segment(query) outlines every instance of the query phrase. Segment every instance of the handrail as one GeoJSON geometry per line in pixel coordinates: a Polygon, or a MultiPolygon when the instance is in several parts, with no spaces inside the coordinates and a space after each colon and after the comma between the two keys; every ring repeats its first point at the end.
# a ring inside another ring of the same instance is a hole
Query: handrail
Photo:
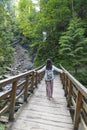
{"type": "Polygon", "coordinates": [[[67,98],[67,106],[71,108],[73,107],[74,109],[74,119],[73,117],[74,125],[74,130],[78,130],[79,124],[82,123],[83,127],[84,130],[86,130],[87,128],[87,89],[78,81],[62,66],[60,64],[60,67],[64,72],[61,76],[62,81],[64,90],[65,90],[65,95],[67,98]]]}
{"type": "Polygon", "coordinates": [[[43,67],[41,65],[41,67],[34,69],[24,73],[18,74],[20,75],[13,76],[9,78],[1,80],[0,83],[0,89],[5,87],[5,86],[10,84],[12,86],[10,90],[6,91],[4,94],[0,95],[0,116],[7,112],[8,111],[9,111],[8,116],[8,117],[10,121],[14,120],[15,106],[15,105],[17,101],[20,97],[20,96],[24,95],[24,101],[27,102],[27,99],[29,95],[29,93],[33,93],[34,88],[36,88],[38,83],[40,82],[42,75],[43,74],[39,74],[39,75],[34,71],[39,69],[43,67]],[[19,89],[19,93],[18,91],[19,89]]]}
{"type": "Polygon", "coordinates": [[[72,82],[76,87],[82,94],[86,99],[87,97],[87,89],[77,80],[66,70],[61,66],[62,70],[64,70],[66,74],[72,82]]]}
{"type": "MultiPolygon", "coordinates": [[[[18,99],[23,95],[24,96],[24,100],[26,103],[29,95],[29,93],[33,93],[34,88],[36,88],[38,83],[39,83],[43,76],[43,73],[38,74],[35,70],[38,70],[42,68],[43,66],[40,67],[21,74],[11,77],[7,79],[1,80],[0,83],[0,88],[4,87],[9,84],[13,85],[12,86],[12,88],[5,93],[1,95],[0,96],[0,102],[3,104],[0,104],[0,116],[9,111],[8,116],[10,121],[14,119],[15,107],[15,105],[18,99]],[[20,90],[19,92],[17,91],[18,89],[20,90]],[[4,100],[4,102],[1,101],[4,100]]],[[[74,116],[73,120],[74,124],[74,130],[78,130],[79,123],[81,122],[83,124],[84,130],[86,130],[87,128],[87,89],[78,81],[63,67],[60,64],[60,68],[65,72],[61,74],[62,84],[63,82],[63,87],[65,91],[65,95],[67,100],[67,105],[69,108],[69,109],[73,108],[74,110],[74,116]]]]}

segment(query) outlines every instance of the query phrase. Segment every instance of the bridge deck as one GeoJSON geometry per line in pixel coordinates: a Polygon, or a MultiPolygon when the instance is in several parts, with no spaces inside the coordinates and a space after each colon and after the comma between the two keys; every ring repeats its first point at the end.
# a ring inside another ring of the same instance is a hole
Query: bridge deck
{"type": "Polygon", "coordinates": [[[71,117],[70,116],[69,109],[68,111],[66,100],[64,96],[64,90],[62,88],[62,84],[59,76],[56,76],[54,80],[54,87],[53,98],[52,100],[48,100],[46,96],[45,85],[45,83],[43,79],[39,85],[38,84],[38,89],[34,92],[34,96],[33,94],[30,99],[23,109],[22,111],[17,118],[15,122],[14,122],[11,127],[11,124],[9,130],[73,130],[73,126],[71,117]]]}

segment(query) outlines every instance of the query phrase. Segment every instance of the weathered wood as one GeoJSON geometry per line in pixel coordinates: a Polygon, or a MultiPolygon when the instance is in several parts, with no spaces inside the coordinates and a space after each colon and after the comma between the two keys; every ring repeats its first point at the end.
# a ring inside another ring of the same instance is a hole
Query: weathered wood
{"type": "Polygon", "coordinates": [[[61,78],[62,76],[62,80],[64,91],[65,89],[66,82],[65,79],[65,73],[60,74],[62,75],[61,78]]]}
{"type": "MultiPolygon", "coordinates": [[[[68,103],[70,106],[71,102],[73,106],[72,107],[76,108],[75,111],[75,120],[74,124],[78,126],[75,126],[75,129],[78,130],[79,117],[80,119],[81,117],[81,121],[82,121],[84,125],[85,122],[85,124],[83,130],[85,130],[86,127],[85,126],[87,126],[87,122],[84,120],[87,119],[87,89],[80,83],[67,71],[62,67],[62,68],[64,71],[63,75],[62,73],[61,76],[61,77],[63,84],[66,95],[68,98],[68,103]],[[77,102],[75,101],[78,101],[78,97],[80,97],[79,98],[81,102],[77,102]],[[83,118],[82,113],[80,113],[83,112],[84,113],[84,117],[83,118]],[[78,94],[79,92],[80,94],[80,96],[77,96],[78,94]],[[83,97],[82,102],[81,100],[82,96],[83,97]],[[70,81],[71,83],[73,85],[70,85],[70,81]],[[81,110],[81,112],[80,112],[80,108],[81,110]],[[73,87],[70,87],[71,86],[73,87]],[[83,106],[80,106],[81,105],[83,106]]],[[[37,78],[37,82],[38,84],[40,80],[41,81],[43,75],[41,73],[36,76],[34,70],[31,70],[31,71],[11,77],[10,77],[7,79],[0,81],[0,88],[4,87],[6,85],[11,84],[15,84],[15,85],[12,86],[15,86],[14,91],[13,90],[6,93],[7,94],[3,94],[0,96],[0,100],[4,100],[2,99],[7,98],[9,99],[8,102],[9,100],[8,104],[11,100],[10,115],[9,117],[14,118],[14,108],[15,100],[17,100],[21,95],[25,95],[24,96],[24,99],[27,100],[27,95],[28,97],[27,91],[27,86],[24,94],[23,86],[24,87],[25,86],[23,85],[28,86],[28,91],[30,91],[30,87],[32,87],[32,91],[35,88],[36,82],[35,78],[37,78]],[[26,85],[25,85],[25,80],[19,84],[17,86],[16,85],[16,82],[20,82],[18,81],[25,79],[26,76],[28,76],[30,75],[29,79],[26,83],[26,85]],[[21,89],[20,94],[19,92],[17,96],[16,94],[16,88],[21,89]],[[12,95],[11,97],[10,99],[10,95],[12,95]],[[33,76],[32,74],[33,72],[33,76]]],[[[57,96],[57,100],[54,104],[51,104],[51,106],[47,103],[49,102],[46,103],[47,99],[43,94],[44,94],[45,90],[41,89],[40,91],[39,89],[39,94],[41,93],[40,97],[39,95],[36,96],[35,94],[35,104],[32,104],[32,108],[31,109],[35,111],[36,109],[40,112],[49,113],[49,108],[52,108],[52,110],[54,105],[54,111],[52,111],[52,114],[57,115],[55,110],[59,110],[57,112],[60,112],[60,114],[58,113],[58,115],[62,114],[64,116],[65,116],[64,113],[65,111],[66,115],[69,108],[67,108],[66,101],[64,97],[64,93],[60,87],[59,87],[61,83],[59,79],[57,85],[55,83],[56,88],[58,86],[58,91],[60,92],[55,91],[55,100],[57,96]],[[48,109],[43,111],[42,111],[44,106],[45,107],[48,109]],[[40,103],[39,106],[39,109],[36,104],[36,103],[40,103]],[[41,103],[41,102],[44,102],[45,106],[42,104],[41,103]],[[64,111],[63,108],[61,112],[61,109],[63,106],[64,107],[64,111]],[[49,106],[50,107],[46,106],[47,105],[49,105],[49,106]],[[59,101],[60,99],[60,103],[59,101]],[[56,103],[56,107],[55,105],[56,103]]],[[[5,109],[6,111],[8,107],[6,106],[7,107],[2,107],[1,113],[4,113],[5,109]]],[[[60,128],[60,125],[57,129],[63,130],[65,128],[60,128]]],[[[45,86],[44,85],[42,82],[41,87],[45,86]]],[[[43,125],[41,121],[41,126],[43,125]]],[[[45,128],[45,129],[49,130],[46,128],[45,128]]],[[[69,129],[67,128],[66,128],[67,130],[69,129]]],[[[37,129],[39,130],[39,128],[37,129]]],[[[52,127],[53,129],[53,126],[52,127]]],[[[55,129],[56,130],[56,128],[55,129]]]]}
{"type": "Polygon", "coordinates": [[[34,88],[33,89],[34,85],[34,72],[33,70],[32,75],[31,86],[31,91],[33,94],[33,90],[34,88]]]}
{"type": "Polygon", "coordinates": [[[9,104],[8,104],[4,106],[2,110],[0,110],[0,116],[4,113],[6,112],[9,107],[9,104]]]}
{"type": "Polygon", "coordinates": [[[87,114],[87,104],[83,99],[83,110],[84,108],[87,114]]]}
{"type": "Polygon", "coordinates": [[[18,95],[17,97],[16,95],[16,102],[24,93],[23,89],[18,95]]]}
{"type": "Polygon", "coordinates": [[[81,119],[85,120],[84,121],[86,125],[87,123],[87,115],[84,109],[81,109],[81,117],[85,117],[81,119]]]}
{"type": "Polygon", "coordinates": [[[0,96],[0,100],[7,98],[11,93],[11,90],[8,90],[8,91],[4,93],[5,94],[0,96]]]}
{"type": "MultiPolygon", "coordinates": [[[[33,87],[35,82],[34,80],[35,80],[34,70],[32,70],[27,72],[14,76],[10,77],[7,79],[1,80],[0,83],[0,88],[4,87],[3,88],[7,85],[12,85],[13,83],[13,86],[14,86],[15,83],[18,82],[17,86],[15,87],[16,88],[12,87],[12,89],[10,88],[11,90],[10,90],[5,93],[0,94],[0,98],[2,105],[1,103],[0,110],[0,115],[5,114],[5,112],[10,111],[10,113],[8,113],[9,117],[10,118],[14,118],[14,106],[16,102],[20,97],[20,96],[24,95],[24,100],[28,101],[27,100],[27,96],[29,95],[30,89],[30,87],[31,85],[33,90],[35,87],[33,87]],[[10,105],[11,109],[8,107],[7,107],[10,102],[10,105]],[[33,74],[33,84],[32,81],[32,72],[33,74]],[[28,77],[27,79],[25,82],[26,77],[27,77],[29,76],[29,80],[28,77]],[[19,92],[16,91],[19,89],[19,92]],[[24,92],[24,88],[25,86],[25,90],[24,92]],[[13,112],[13,116],[12,114],[13,112]]],[[[42,68],[40,67],[36,69],[42,68]]]]}
{"type": "MultiPolygon", "coordinates": [[[[67,80],[65,77],[67,76],[69,82],[70,81],[72,85],[72,87],[71,89],[69,84],[67,84],[67,86],[69,91],[68,94],[68,106],[70,105],[70,101],[72,105],[74,106],[71,106],[75,109],[72,109],[76,111],[74,113],[73,111],[74,121],[74,130],[78,130],[78,126],[80,126],[80,121],[85,122],[85,125],[84,126],[86,125],[87,127],[87,121],[84,120],[87,120],[86,116],[87,118],[87,106],[86,108],[87,104],[87,89],[78,81],[66,70],[61,66],[61,67],[65,73],[65,75],[63,74],[61,75],[64,75],[64,78],[62,79],[63,81],[61,81],[65,83],[68,81],[67,80]],[[66,80],[65,82],[64,80],[65,80],[66,80]]],[[[83,126],[83,130],[85,130],[85,126],[84,128],[83,126]]],[[[65,92],[66,94],[66,90],[65,88],[65,92]]]]}
{"type": "Polygon", "coordinates": [[[84,130],[87,130],[87,126],[84,121],[82,117],[81,118],[81,122],[83,126],[84,130]]]}
{"type": "Polygon", "coordinates": [[[81,93],[79,91],[78,94],[78,98],[77,96],[76,106],[74,120],[74,130],[78,130],[78,127],[80,119],[80,112],[82,105],[82,97],[83,97],[81,93]]]}
{"type": "Polygon", "coordinates": [[[9,129],[14,130],[19,130],[21,125],[21,130],[52,130],[73,130],[73,126],[72,119],[71,119],[69,111],[67,107],[67,103],[65,98],[64,95],[64,90],[62,88],[62,84],[59,77],[56,77],[54,83],[53,99],[49,100],[46,96],[46,91],[45,80],[41,81],[41,84],[38,85],[38,89],[36,90],[32,96],[29,101],[29,104],[26,104],[26,105],[21,112],[16,120],[13,124],[9,126],[9,129]]]}
{"type": "Polygon", "coordinates": [[[16,93],[17,85],[17,81],[14,81],[13,83],[11,96],[10,109],[10,110],[9,114],[10,112],[9,116],[9,120],[13,120],[14,118],[14,109],[15,105],[16,93]]]}
{"type": "Polygon", "coordinates": [[[68,77],[75,86],[82,94],[87,100],[87,89],[78,81],[66,70],[61,66],[61,67],[65,72],[68,77]]]}
{"type": "Polygon", "coordinates": [[[78,95],[78,91],[73,84],[73,93],[77,96],[78,95]]]}
{"type": "Polygon", "coordinates": [[[70,107],[71,103],[71,99],[73,90],[72,91],[73,87],[72,89],[72,84],[70,80],[68,80],[69,91],[68,96],[68,102],[67,106],[70,107]]]}
{"type": "Polygon", "coordinates": [[[27,103],[28,91],[28,80],[29,76],[26,76],[25,88],[24,95],[24,101],[26,101],[27,103]]]}
{"type": "Polygon", "coordinates": [[[38,74],[39,73],[35,72],[35,87],[37,87],[38,81],[38,74]]]}
{"type": "Polygon", "coordinates": [[[22,82],[17,85],[17,89],[19,89],[23,86],[25,85],[26,80],[22,81],[20,81],[22,82]]]}

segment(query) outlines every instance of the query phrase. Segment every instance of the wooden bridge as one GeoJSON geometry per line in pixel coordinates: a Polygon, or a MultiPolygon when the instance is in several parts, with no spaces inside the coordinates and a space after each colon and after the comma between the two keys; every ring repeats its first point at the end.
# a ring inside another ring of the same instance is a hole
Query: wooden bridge
{"type": "Polygon", "coordinates": [[[0,81],[0,88],[4,88],[8,84],[12,85],[11,89],[9,90],[5,93],[1,95],[0,96],[0,118],[7,117],[8,121],[9,121],[8,126],[8,130],[80,130],[87,130],[87,89],[80,83],[66,70],[61,66],[61,69],[63,69],[64,73],[60,75],[56,75],[54,81],[54,87],[53,98],[49,100],[46,96],[45,83],[43,77],[43,73],[38,74],[33,70],[27,72],[4,80],[0,81]],[[16,112],[15,113],[16,104],[19,101],[20,97],[23,97],[23,100],[21,108],[16,112]]]}

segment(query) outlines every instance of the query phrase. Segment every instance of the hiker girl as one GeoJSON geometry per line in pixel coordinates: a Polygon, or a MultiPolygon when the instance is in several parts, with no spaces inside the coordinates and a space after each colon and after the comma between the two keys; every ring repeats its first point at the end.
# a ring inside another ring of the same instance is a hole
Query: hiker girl
{"type": "Polygon", "coordinates": [[[64,72],[60,69],[59,69],[53,65],[52,66],[52,62],[51,59],[47,59],[46,64],[43,68],[37,71],[39,73],[45,71],[44,80],[45,78],[46,88],[46,95],[49,99],[52,98],[53,92],[53,85],[54,73],[53,72],[54,70],[58,72],[62,73],[64,72]]]}

